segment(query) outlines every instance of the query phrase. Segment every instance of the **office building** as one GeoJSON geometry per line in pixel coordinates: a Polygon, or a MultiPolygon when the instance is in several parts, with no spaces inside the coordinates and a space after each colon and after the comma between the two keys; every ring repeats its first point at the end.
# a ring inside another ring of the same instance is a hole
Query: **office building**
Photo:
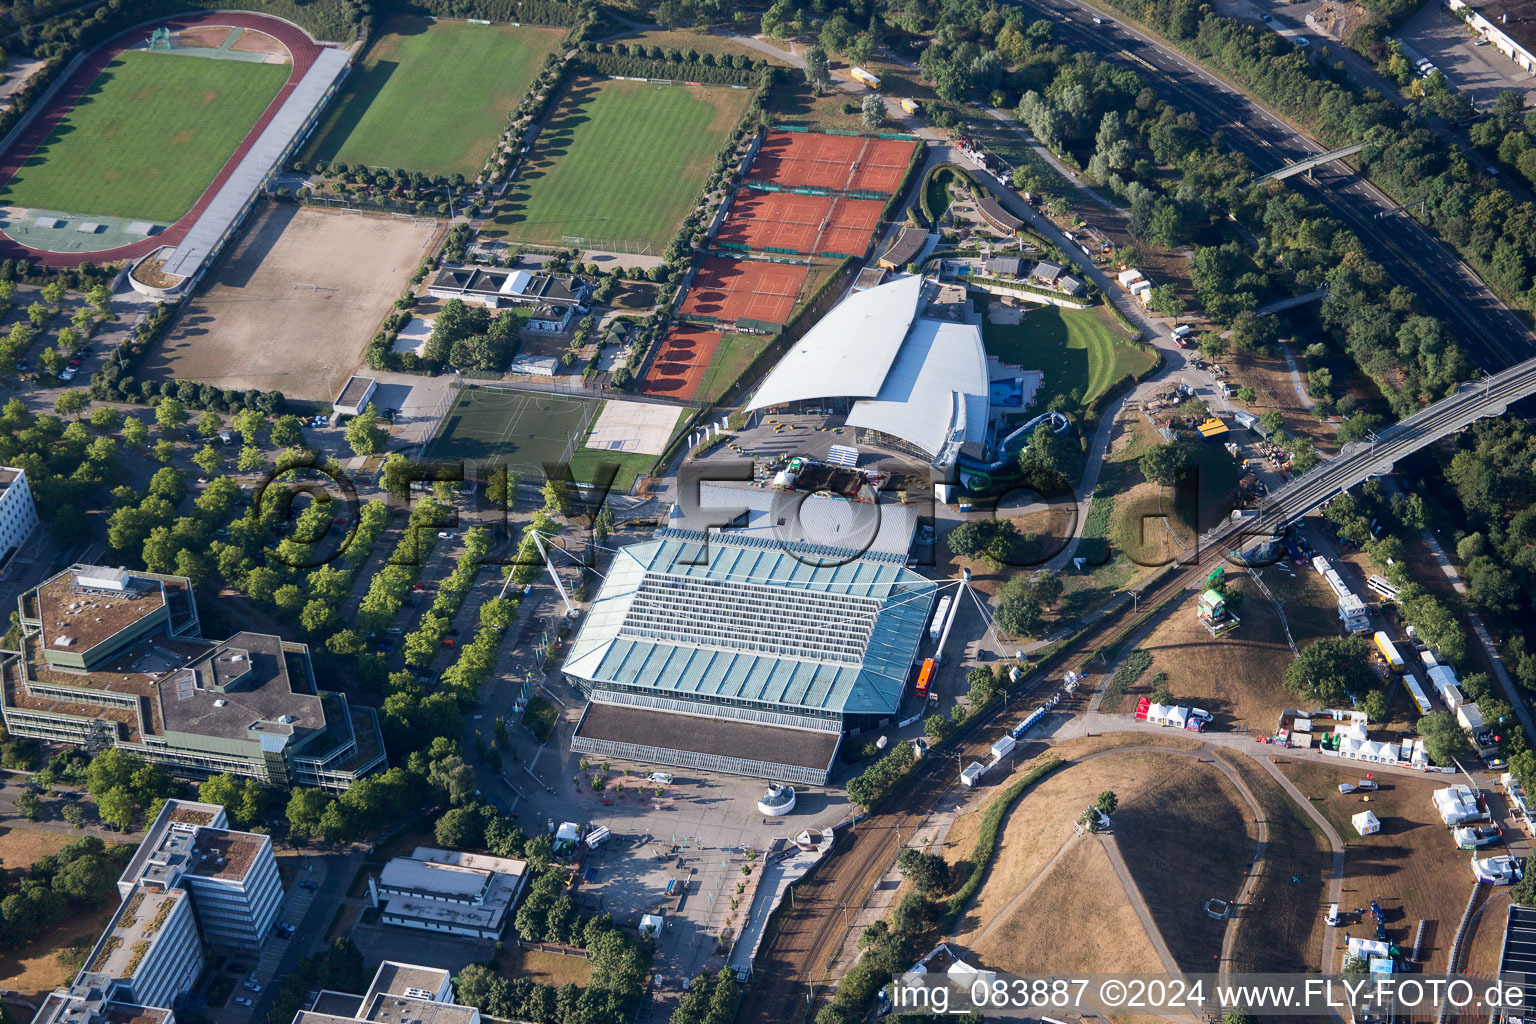
{"type": "Polygon", "coordinates": [[[393,858],[377,875],[368,877],[370,902],[381,909],[381,923],[495,941],[501,937],[528,876],[527,863],[521,860],[419,847],[410,856],[393,858]]]}

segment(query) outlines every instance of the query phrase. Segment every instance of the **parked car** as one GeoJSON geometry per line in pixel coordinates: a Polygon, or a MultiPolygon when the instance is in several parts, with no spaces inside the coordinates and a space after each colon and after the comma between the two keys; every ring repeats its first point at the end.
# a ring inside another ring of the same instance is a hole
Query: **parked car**
{"type": "Polygon", "coordinates": [[[452,649],[456,647],[456,641],[450,637],[443,637],[441,641],[441,646],[444,648],[452,649]]]}
{"type": "Polygon", "coordinates": [[[243,983],[242,987],[252,992],[261,992],[261,985],[253,980],[248,979],[243,983]]]}
{"type": "Polygon", "coordinates": [[[249,1007],[253,1005],[253,1001],[246,997],[242,996],[238,996],[233,1000],[238,1006],[249,1007]]]}
{"type": "Polygon", "coordinates": [[[440,531],[437,535],[439,539],[448,539],[450,540],[455,538],[455,534],[450,531],[440,531]]]}

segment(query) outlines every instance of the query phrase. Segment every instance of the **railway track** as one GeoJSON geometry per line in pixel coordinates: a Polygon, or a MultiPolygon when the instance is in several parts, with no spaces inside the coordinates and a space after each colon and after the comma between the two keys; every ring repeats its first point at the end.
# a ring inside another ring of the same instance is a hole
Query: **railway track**
{"type": "MultiPolygon", "coordinates": [[[[1006,716],[1019,713],[1017,703],[1011,712],[998,705],[962,725],[955,741],[921,761],[907,778],[898,796],[852,829],[839,835],[835,849],[796,886],[794,906],[781,910],[776,928],[761,950],[740,1017],[751,1024],[781,1024],[810,1020],[827,980],[851,965],[832,963],[850,929],[852,918],[899,852],[899,841],[915,834],[940,797],[957,782],[960,765],[986,758],[1006,716]]],[[[1145,586],[1136,601],[1122,596],[1117,606],[1099,616],[1041,661],[1023,692],[1027,694],[1063,664],[1094,655],[1108,644],[1132,637],[1179,603],[1178,599],[1198,586],[1225,556],[1233,539],[1245,530],[1230,521],[1213,532],[1189,563],[1169,567],[1145,586]]]]}

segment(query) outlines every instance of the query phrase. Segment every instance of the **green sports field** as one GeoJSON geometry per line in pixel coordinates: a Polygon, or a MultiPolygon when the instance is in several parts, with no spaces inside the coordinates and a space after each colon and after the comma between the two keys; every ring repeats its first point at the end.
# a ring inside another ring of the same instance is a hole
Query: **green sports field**
{"type": "Polygon", "coordinates": [[[169,223],[185,215],[248,133],[290,74],[291,66],[128,51],[113,60],[0,194],[0,202],[10,205],[88,215],[113,216],[169,223]]]}
{"type": "Polygon", "coordinates": [[[983,333],[986,349],[1006,363],[1043,371],[1042,385],[1036,397],[1037,408],[1046,408],[1057,395],[1078,395],[1073,408],[1085,408],[1127,374],[1140,372],[1149,366],[1152,358],[1145,350],[1129,343],[1125,333],[1101,306],[1078,311],[1048,305],[1026,312],[1019,324],[999,324],[984,320],[983,333]]]}
{"type": "Polygon", "coordinates": [[[585,238],[597,249],[610,242],[648,245],[658,252],[670,242],[699,195],[722,145],[745,111],[753,93],[728,87],[578,79],[559,102],[485,234],[524,241],[560,244],[567,237],[585,238]]]}
{"type": "Polygon", "coordinates": [[[303,157],[308,161],[339,162],[446,175],[461,173],[471,179],[478,173],[506,125],[508,115],[524,97],[547,55],[559,45],[567,31],[559,28],[482,25],[396,15],[387,20],[382,34],[331,107],[303,157]]]}

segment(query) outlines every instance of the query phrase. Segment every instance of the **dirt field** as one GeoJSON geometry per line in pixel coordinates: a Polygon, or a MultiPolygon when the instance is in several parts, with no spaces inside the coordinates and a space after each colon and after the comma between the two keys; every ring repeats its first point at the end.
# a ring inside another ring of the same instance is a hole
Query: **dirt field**
{"type": "Polygon", "coordinates": [[[435,222],[332,212],[273,203],[261,211],[184,310],[166,339],[146,357],[144,377],[194,379],[223,388],[277,390],[289,397],[329,402],[356,368],[364,348],[442,225],[435,222]]]}
{"type": "MultiPolygon", "coordinates": [[[[1386,914],[1388,940],[1406,946],[1412,944],[1419,919],[1427,920],[1424,973],[1444,972],[1449,947],[1475,880],[1468,869],[1469,854],[1458,849],[1430,802],[1432,792],[1447,783],[1441,776],[1423,780],[1395,775],[1377,777],[1382,789],[1371,795],[1369,805],[1337,792],[1338,782],[1359,780],[1369,767],[1351,763],[1347,768],[1283,761],[1282,769],[1329,820],[1347,843],[1341,911],[1367,906],[1370,899],[1378,899],[1386,914]],[[1381,832],[1363,838],[1355,833],[1349,816],[1367,807],[1382,821],[1381,832]]],[[[1368,929],[1357,925],[1352,933],[1359,934],[1368,929]]]]}
{"type": "MultiPolygon", "coordinates": [[[[1139,646],[1153,655],[1151,667],[1129,689],[1121,710],[1133,710],[1137,698],[1166,685],[1178,701],[1190,701],[1215,715],[1215,728],[1268,732],[1274,728],[1281,710],[1296,705],[1297,697],[1284,690],[1282,678],[1293,657],[1276,609],[1250,580],[1240,576],[1229,588],[1243,597],[1236,613],[1242,622],[1236,630],[1214,640],[1196,618],[1194,596],[1173,612],[1139,646]],[[1154,686],[1152,680],[1161,673],[1167,677],[1154,686]]],[[[1284,608],[1285,620],[1298,647],[1319,636],[1339,634],[1331,592],[1316,573],[1299,569],[1293,578],[1278,568],[1264,570],[1264,580],[1284,608]]]]}
{"type": "MultiPolygon", "coordinates": [[[[1253,353],[1234,350],[1218,361],[1231,371],[1227,379],[1235,388],[1247,385],[1255,391],[1257,399],[1250,405],[1237,404],[1258,416],[1274,409],[1284,416],[1283,430],[1294,436],[1307,436],[1323,453],[1337,450],[1333,427],[1318,418],[1304,403],[1296,391],[1284,359],[1279,356],[1263,356],[1253,353]]],[[[1300,365],[1301,351],[1306,345],[1300,345],[1294,351],[1305,384],[1305,374],[1300,365]]]]}
{"type": "MultiPolygon", "coordinates": [[[[1111,788],[1121,800],[1114,824],[1119,847],[1166,942],[1185,969],[1200,969],[1220,945],[1224,925],[1207,917],[1200,907],[1211,895],[1233,898],[1239,888],[1256,836],[1246,803],[1221,774],[1196,760],[1152,751],[1127,751],[1065,767],[1038,784],[1008,816],[988,879],[957,927],[956,938],[992,968],[1015,972],[1038,970],[1115,971],[1156,962],[1148,939],[1098,843],[1076,838],[1070,823],[1099,792],[1111,788]],[[1121,922],[1109,928],[1072,928],[1082,914],[1067,907],[1093,906],[1093,919],[1121,922]],[[1048,942],[1039,941],[1039,927],[1060,920],[1063,934],[1048,942]],[[1192,833],[1212,838],[1196,847],[1186,841],[1192,833]]],[[[1120,738],[1113,745],[1097,740],[1061,745],[1052,753],[1068,755],[1141,742],[1194,750],[1199,743],[1181,736],[1120,738]]],[[[958,818],[941,850],[953,865],[967,858],[973,845],[980,812],[958,818]]]]}

